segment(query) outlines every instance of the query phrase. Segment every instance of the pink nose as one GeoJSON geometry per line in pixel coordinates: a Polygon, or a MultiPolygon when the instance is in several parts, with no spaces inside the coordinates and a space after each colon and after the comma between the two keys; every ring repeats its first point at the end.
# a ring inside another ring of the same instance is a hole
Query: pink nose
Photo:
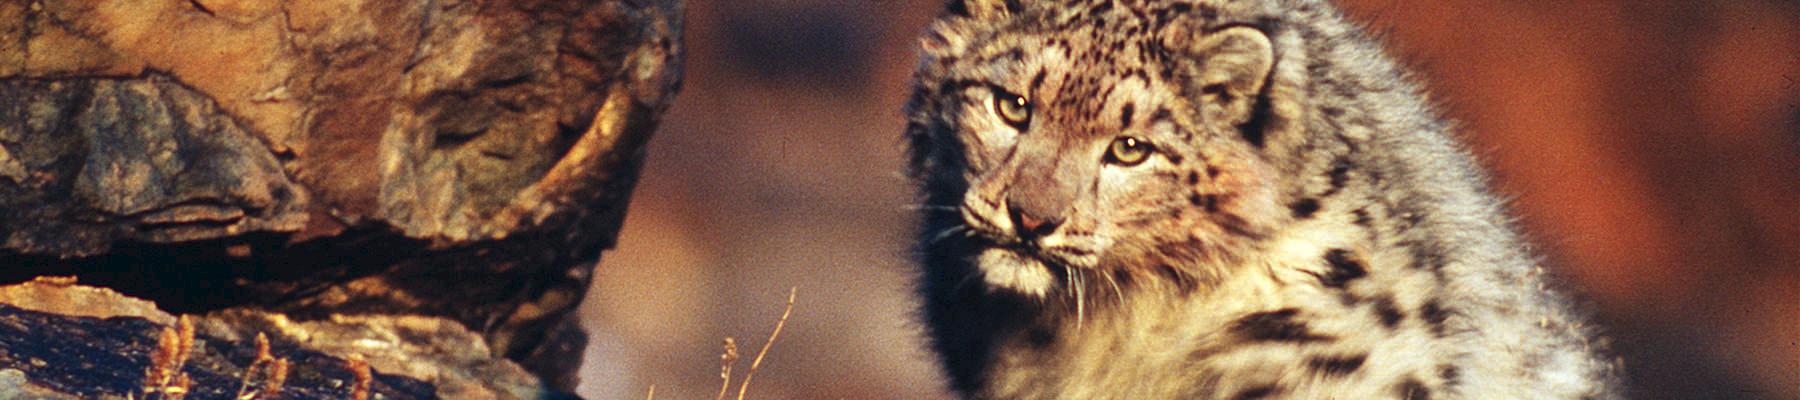
{"type": "Polygon", "coordinates": [[[1035,215],[1018,207],[1012,207],[1009,203],[1008,212],[1014,225],[1016,235],[1021,239],[1029,241],[1048,234],[1057,228],[1059,220],[1044,218],[1035,215]]]}
{"type": "Polygon", "coordinates": [[[1035,217],[1024,213],[1015,213],[1016,218],[1016,222],[1019,226],[1020,230],[1035,232],[1039,230],[1044,225],[1044,220],[1035,217]]]}

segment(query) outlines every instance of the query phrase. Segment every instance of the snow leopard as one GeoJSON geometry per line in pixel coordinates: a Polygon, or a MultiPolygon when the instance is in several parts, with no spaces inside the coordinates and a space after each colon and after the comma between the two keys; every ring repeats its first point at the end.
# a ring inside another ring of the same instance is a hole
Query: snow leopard
{"type": "Polygon", "coordinates": [[[1619,363],[1606,357],[1606,342],[1546,273],[1476,163],[1409,73],[1387,55],[1377,40],[1324,0],[952,0],[923,33],[907,105],[904,139],[910,178],[919,187],[920,322],[953,391],[969,399],[1619,399],[1619,363]]]}

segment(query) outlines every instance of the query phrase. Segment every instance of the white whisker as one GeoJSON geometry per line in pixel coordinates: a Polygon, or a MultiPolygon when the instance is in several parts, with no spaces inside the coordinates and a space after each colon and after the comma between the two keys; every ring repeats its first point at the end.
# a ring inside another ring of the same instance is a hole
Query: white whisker
{"type": "MultiPolygon", "coordinates": [[[[1063,275],[1065,293],[1072,293],[1074,286],[1073,282],[1074,276],[1074,271],[1066,266],[1063,266],[1065,272],[1063,275]]],[[[1078,328],[1079,326],[1079,314],[1078,316],[1078,328]]]]}
{"type": "Polygon", "coordinates": [[[981,273],[977,271],[972,271],[964,276],[955,286],[950,292],[959,292],[965,289],[970,283],[978,281],[982,278],[981,273]]]}
{"type": "Polygon", "coordinates": [[[967,229],[967,226],[963,224],[956,224],[943,229],[931,235],[932,237],[926,241],[926,246],[935,245],[946,239],[954,236],[959,231],[967,229]]]}
{"type": "Polygon", "coordinates": [[[960,207],[953,206],[937,205],[924,204],[910,205],[911,204],[902,206],[902,210],[913,211],[926,211],[949,212],[960,212],[960,207]]]}
{"type": "Polygon", "coordinates": [[[1116,282],[1116,277],[1111,273],[1106,273],[1103,271],[1102,275],[1115,293],[1115,298],[1114,296],[1115,303],[1122,307],[1124,306],[1124,296],[1122,291],[1116,282]]]}
{"type": "Polygon", "coordinates": [[[1073,280],[1077,314],[1077,332],[1083,329],[1085,317],[1085,298],[1084,291],[1085,281],[1081,275],[1081,271],[1078,269],[1070,268],[1071,275],[1073,280]]]}

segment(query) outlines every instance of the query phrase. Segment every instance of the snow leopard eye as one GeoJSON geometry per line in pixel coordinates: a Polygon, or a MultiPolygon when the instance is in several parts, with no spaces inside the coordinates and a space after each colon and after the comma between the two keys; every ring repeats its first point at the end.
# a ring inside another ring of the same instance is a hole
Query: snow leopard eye
{"type": "Polygon", "coordinates": [[[1031,101],[1023,97],[998,88],[993,88],[993,100],[992,109],[1006,123],[1021,132],[1025,131],[1029,125],[1032,109],[1031,101]]]}
{"type": "Polygon", "coordinates": [[[1134,137],[1126,136],[1115,139],[1109,146],[1105,162],[1126,166],[1132,166],[1143,163],[1155,149],[1150,144],[1134,137]]]}

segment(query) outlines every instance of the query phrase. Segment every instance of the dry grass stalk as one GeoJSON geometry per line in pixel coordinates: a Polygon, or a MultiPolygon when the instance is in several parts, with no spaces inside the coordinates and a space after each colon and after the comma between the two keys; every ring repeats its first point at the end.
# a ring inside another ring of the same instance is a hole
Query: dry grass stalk
{"type": "Polygon", "coordinates": [[[655,385],[650,385],[646,399],[647,400],[654,400],[655,392],[655,385]]]}
{"type": "Polygon", "coordinates": [[[189,317],[184,315],[179,319],[176,328],[164,327],[159,334],[156,351],[152,355],[151,364],[146,370],[143,392],[146,399],[180,400],[187,394],[191,384],[189,377],[181,371],[190,354],[194,339],[195,329],[189,317]]]}
{"type": "Polygon", "coordinates": [[[144,389],[146,393],[153,391],[169,383],[170,367],[178,352],[176,348],[179,344],[176,331],[169,327],[162,327],[157,342],[157,347],[151,358],[150,366],[146,370],[144,389]]]}
{"type": "Polygon", "coordinates": [[[177,354],[176,363],[183,366],[190,357],[195,335],[195,327],[190,317],[184,315],[179,318],[177,326],[179,341],[179,350],[177,354]]]}
{"type": "Polygon", "coordinates": [[[747,392],[747,389],[754,375],[759,368],[764,358],[778,337],[790,315],[794,305],[797,292],[797,287],[793,287],[790,291],[785,308],[770,336],[752,362],[743,381],[740,385],[737,400],[743,400],[747,392]]]}
{"type": "Polygon", "coordinates": [[[265,398],[271,398],[278,394],[281,388],[284,384],[289,370],[289,364],[287,360],[283,358],[276,358],[270,371],[268,380],[266,381],[262,391],[265,398]]]}
{"type": "Polygon", "coordinates": [[[191,384],[188,374],[182,373],[175,378],[174,382],[162,390],[163,395],[162,399],[167,400],[182,400],[188,392],[191,384]]]}
{"type": "Polygon", "coordinates": [[[724,349],[721,355],[721,375],[722,383],[715,400],[723,400],[728,391],[731,380],[731,370],[734,364],[739,358],[738,350],[733,337],[726,337],[724,340],[724,349]]]}
{"type": "Polygon", "coordinates": [[[256,357],[250,365],[245,368],[235,400],[253,400],[259,397],[266,398],[271,398],[278,394],[285,381],[288,364],[285,359],[277,358],[272,355],[270,344],[265,334],[259,333],[255,340],[255,344],[257,352],[256,357]],[[261,387],[251,384],[259,374],[263,377],[261,387]]]}
{"type": "Polygon", "coordinates": [[[369,399],[373,379],[370,367],[363,357],[358,354],[354,354],[346,360],[346,367],[352,372],[354,376],[350,398],[353,400],[365,400],[369,399]]]}
{"type": "Polygon", "coordinates": [[[271,359],[270,347],[266,334],[260,333],[255,338],[256,355],[254,360],[243,371],[239,387],[234,398],[238,400],[250,400],[255,398],[257,393],[253,391],[251,384],[253,379],[259,370],[266,368],[267,360],[271,359]]]}

